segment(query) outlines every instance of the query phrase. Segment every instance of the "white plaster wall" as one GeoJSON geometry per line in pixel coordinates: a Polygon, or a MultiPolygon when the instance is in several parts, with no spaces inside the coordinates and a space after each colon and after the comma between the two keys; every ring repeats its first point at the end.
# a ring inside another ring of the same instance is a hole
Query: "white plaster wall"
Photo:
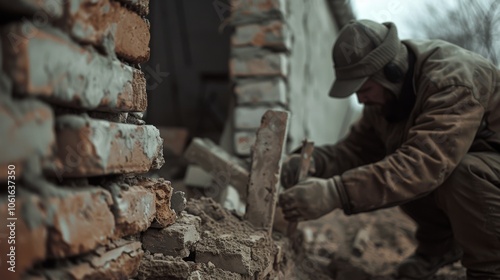
{"type": "Polygon", "coordinates": [[[290,56],[288,84],[289,88],[289,108],[292,114],[289,130],[289,143],[288,148],[292,149],[300,145],[302,140],[306,137],[319,145],[336,142],[346,133],[351,123],[359,116],[360,108],[356,104],[354,95],[349,99],[334,99],[329,97],[328,93],[334,79],[334,73],[331,55],[331,49],[338,33],[338,29],[331,17],[326,1],[320,0],[288,0],[288,11],[286,19],[293,35],[293,42],[290,56]]]}

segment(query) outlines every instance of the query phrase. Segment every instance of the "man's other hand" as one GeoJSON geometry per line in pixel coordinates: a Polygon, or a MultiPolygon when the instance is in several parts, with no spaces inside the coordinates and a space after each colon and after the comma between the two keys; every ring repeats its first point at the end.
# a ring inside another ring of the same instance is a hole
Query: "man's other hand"
{"type": "Polygon", "coordinates": [[[286,220],[292,222],[316,219],[332,211],[337,208],[341,208],[341,203],[337,188],[333,179],[308,178],[298,184],[288,189],[279,196],[279,203],[282,208],[286,220]]]}
{"type": "MultiPolygon", "coordinates": [[[[282,165],[281,176],[280,178],[281,184],[286,190],[290,188],[298,183],[297,179],[300,167],[301,158],[301,154],[290,154],[284,161],[282,165]]],[[[315,171],[314,162],[313,158],[311,158],[310,169],[309,167],[308,175],[313,175],[315,171]]]]}

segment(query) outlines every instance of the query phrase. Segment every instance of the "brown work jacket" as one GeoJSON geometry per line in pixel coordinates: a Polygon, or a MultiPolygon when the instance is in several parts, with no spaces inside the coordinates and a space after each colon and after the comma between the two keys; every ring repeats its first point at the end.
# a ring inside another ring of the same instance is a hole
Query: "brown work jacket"
{"type": "Polygon", "coordinates": [[[405,117],[391,122],[378,106],[365,106],[362,116],[352,127],[348,135],[336,144],[317,147],[313,153],[317,171],[315,176],[325,178],[333,178],[341,196],[342,207],[347,214],[363,212],[402,204],[430,193],[443,183],[459,163],[466,153],[477,151],[500,152],[500,71],[490,62],[481,56],[440,40],[426,41],[402,41],[413,54],[414,61],[409,65],[413,67],[405,79],[411,83],[411,87],[406,83],[406,94],[410,93],[414,99],[405,117]]]}

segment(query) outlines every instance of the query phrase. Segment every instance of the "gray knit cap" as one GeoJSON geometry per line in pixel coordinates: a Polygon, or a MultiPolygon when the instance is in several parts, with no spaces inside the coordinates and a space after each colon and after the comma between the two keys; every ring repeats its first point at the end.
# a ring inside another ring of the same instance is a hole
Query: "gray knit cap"
{"type": "MultiPolygon", "coordinates": [[[[379,73],[386,64],[394,60],[402,50],[402,44],[398,37],[396,26],[391,22],[380,24],[370,20],[361,20],[357,21],[352,21],[342,28],[333,48],[332,54],[335,68],[336,78],[329,95],[332,97],[346,97],[357,91],[369,77],[379,73]]],[[[407,57],[405,52],[404,57],[407,57]]]]}

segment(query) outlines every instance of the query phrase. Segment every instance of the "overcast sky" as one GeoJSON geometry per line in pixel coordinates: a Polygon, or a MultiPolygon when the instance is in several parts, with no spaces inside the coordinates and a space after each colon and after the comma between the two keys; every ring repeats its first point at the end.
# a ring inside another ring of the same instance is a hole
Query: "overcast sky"
{"type": "Polygon", "coordinates": [[[438,10],[444,11],[449,7],[455,3],[453,0],[442,0],[444,1],[428,0],[413,1],[403,0],[350,0],[356,17],[358,19],[370,19],[379,22],[391,21],[397,24],[399,36],[402,39],[415,38],[420,37],[411,22],[417,22],[428,17],[435,17],[440,15],[427,15],[425,7],[427,3],[432,3],[436,5],[440,5],[443,8],[438,10]]]}

